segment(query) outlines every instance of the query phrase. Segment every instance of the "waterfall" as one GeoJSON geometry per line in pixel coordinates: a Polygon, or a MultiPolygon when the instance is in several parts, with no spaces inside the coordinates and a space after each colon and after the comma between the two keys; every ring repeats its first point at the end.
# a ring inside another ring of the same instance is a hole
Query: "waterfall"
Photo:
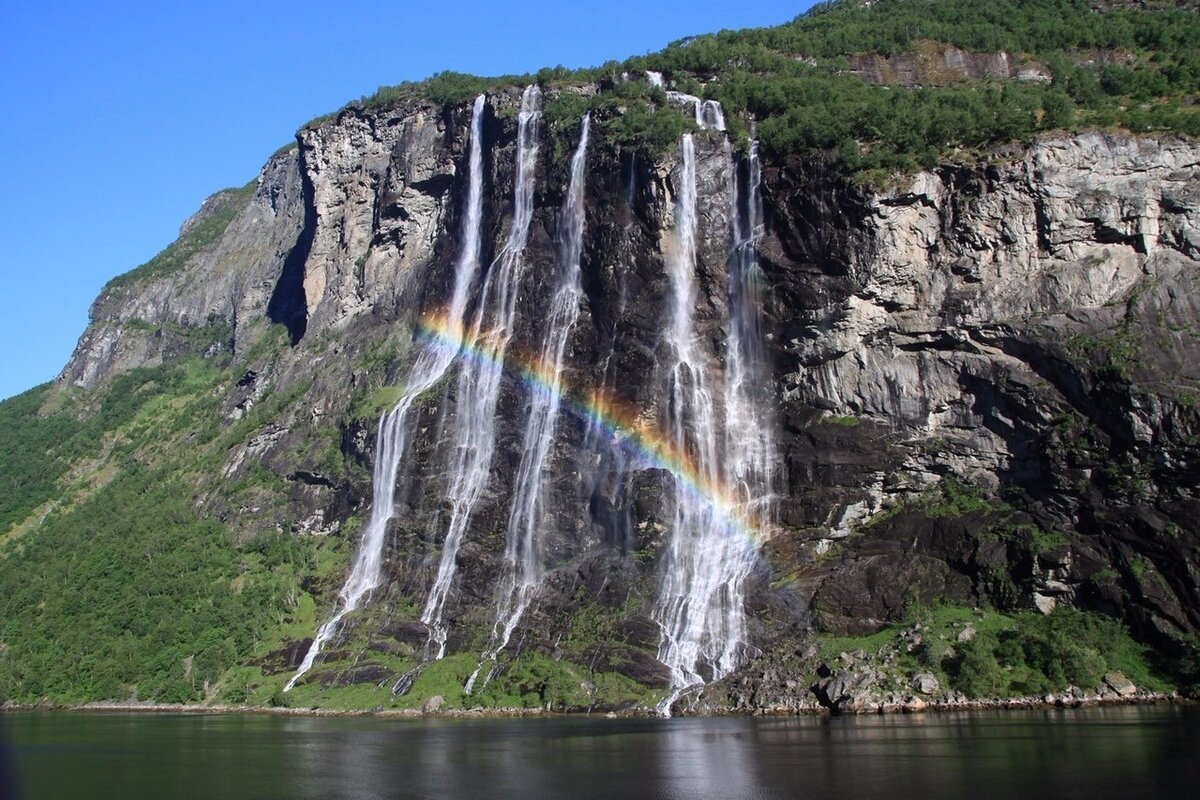
{"type": "Polygon", "coordinates": [[[669,100],[682,105],[692,105],[694,117],[697,126],[703,130],[726,131],[726,124],[721,104],[714,100],[705,100],[694,95],[671,90],[666,93],[669,100]]]}
{"type": "MultiPolygon", "coordinates": [[[[726,125],[721,104],[714,100],[704,100],[694,95],[673,90],[667,90],[666,94],[669,101],[683,105],[692,105],[696,125],[703,130],[726,131],[726,125]]],[[[654,71],[646,71],[645,75],[651,87],[666,89],[662,73],[654,71]]]]}
{"type": "MultiPolygon", "coordinates": [[[[667,427],[674,447],[690,456],[700,480],[723,488],[734,519],[747,521],[754,530],[769,521],[775,451],[770,410],[770,371],[766,359],[760,314],[761,277],[755,245],[761,229],[761,171],[756,143],[752,145],[747,164],[749,190],[743,203],[737,164],[727,139],[724,146],[730,167],[731,231],[728,284],[730,327],[726,347],[721,421],[694,325],[697,217],[695,142],[689,133],[682,138],[680,177],[675,219],[678,242],[666,258],[671,288],[669,340],[673,359],[668,375],[667,427]]],[[[658,657],[671,671],[671,692],[658,707],[661,714],[669,714],[672,704],[689,689],[720,678],[741,665],[746,638],[744,585],[757,557],[756,545],[739,526],[719,517],[711,501],[686,491],[681,476],[677,475],[674,512],[655,617],[663,632],[658,657]]],[[[711,119],[723,121],[718,104],[711,119]]]]}
{"type": "Polygon", "coordinates": [[[420,619],[430,629],[430,646],[437,646],[433,659],[444,657],[447,632],[442,615],[456,570],[458,552],[480,496],[488,480],[495,443],[495,411],[501,381],[503,360],[513,331],[518,290],[524,270],[524,254],[533,212],[533,198],[539,133],[541,92],[537,85],[528,86],[521,97],[512,227],[505,245],[489,269],[468,340],[483,356],[462,363],[457,389],[455,439],[449,466],[450,482],[447,492],[451,515],[443,545],[438,571],[420,619]]]}
{"type": "MultiPolygon", "coordinates": [[[[665,558],[660,595],[653,613],[663,632],[658,657],[670,669],[672,693],[659,709],[668,712],[671,704],[685,689],[705,682],[700,670],[707,666],[715,679],[723,675],[727,667],[721,660],[730,640],[739,630],[729,630],[730,620],[740,625],[743,610],[733,606],[730,590],[731,556],[742,557],[729,551],[744,544],[733,539],[711,501],[687,490],[684,476],[676,475],[674,511],[665,558]]],[[[710,485],[718,485],[718,426],[716,401],[709,383],[710,368],[693,325],[693,311],[697,303],[696,272],[697,200],[695,143],[691,134],[682,136],[679,190],[675,210],[677,244],[668,252],[667,266],[670,282],[670,303],[667,335],[672,357],[667,380],[666,429],[675,449],[690,456],[700,480],[710,485]]]]}
{"type": "MultiPolygon", "coordinates": [[[[544,526],[544,504],[543,481],[560,411],[564,356],[569,337],[577,321],[582,294],[581,263],[585,212],[584,191],[587,147],[590,127],[590,114],[583,117],[580,139],[570,163],[570,179],[568,193],[563,206],[559,234],[560,253],[558,278],[550,306],[538,361],[545,386],[533,388],[507,527],[504,572],[498,591],[497,617],[492,631],[490,647],[482,661],[494,661],[507,644],[530,602],[542,578],[539,535],[544,526]]],[[[469,694],[480,669],[476,668],[465,686],[469,694]]]]}
{"type": "Polygon", "coordinates": [[[731,165],[730,180],[732,241],[728,280],[730,331],[727,346],[725,396],[726,418],[724,473],[725,487],[744,517],[752,521],[760,530],[769,526],[774,493],[775,451],[773,416],[770,410],[773,396],[771,369],[767,358],[761,316],[762,298],[762,275],[756,248],[762,229],[761,170],[757,140],[753,140],[746,161],[748,190],[744,196],[740,193],[736,158],[725,143],[731,165]]]}
{"type": "MultiPolygon", "coordinates": [[[[314,640],[297,671],[283,688],[289,692],[298,680],[310,670],[325,643],[337,633],[344,618],[360,607],[366,597],[380,584],[383,553],[383,542],[388,523],[395,515],[395,487],[399,465],[408,443],[408,414],[415,400],[434,385],[445,373],[455,355],[444,348],[429,348],[421,351],[411,371],[404,391],[397,404],[381,416],[377,432],[378,453],[374,464],[371,514],[349,575],[339,594],[337,607],[332,617],[319,627],[314,640]]],[[[464,223],[464,241],[455,268],[454,286],[449,311],[450,324],[457,329],[462,327],[469,290],[479,269],[482,208],[482,123],[486,98],[481,94],[474,100],[470,138],[468,198],[464,223]]]]}

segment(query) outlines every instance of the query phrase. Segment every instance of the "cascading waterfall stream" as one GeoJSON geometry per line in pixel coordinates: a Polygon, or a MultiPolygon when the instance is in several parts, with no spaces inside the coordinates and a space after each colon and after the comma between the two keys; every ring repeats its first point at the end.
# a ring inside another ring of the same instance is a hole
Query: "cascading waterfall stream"
{"type": "MultiPolygon", "coordinates": [[[[729,609],[727,551],[732,539],[712,503],[686,490],[680,476],[676,476],[675,504],[660,593],[653,615],[663,631],[658,657],[670,669],[672,691],[659,710],[668,714],[670,706],[686,689],[705,683],[700,669],[710,667],[714,679],[725,673],[721,660],[729,638],[739,632],[728,630],[729,618],[738,616],[740,609],[729,609]]],[[[682,136],[679,190],[675,211],[677,243],[668,254],[667,267],[670,280],[670,319],[668,333],[673,359],[667,379],[668,404],[666,417],[669,436],[675,448],[690,455],[701,479],[715,485],[718,478],[718,431],[717,408],[709,380],[709,365],[705,363],[694,326],[697,217],[696,154],[692,134],[682,136]]]]}
{"type": "MultiPolygon", "coordinates": [[[[373,471],[372,510],[350,573],[340,592],[336,610],[332,617],[319,627],[314,640],[297,671],[283,688],[289,692],[298,680],[310,670],[322,648],[337,632],[343,619],[361,606],[365,598],[380,584],[383,553],[383,542],[388,523],[395,515],[395,487],[399,465],[408,443],[408,415],[414,401],[439,381],[453,360],[454,354],[443,348],[428,348],[421,351],[411,371],[403,394],[397,403],[380,418],[377,434],[378,452],[373,471]]],[[[457,328],[462,326],[470,287],[478,273],[480,258],[482,206],[482,123],[486,97],[481,94],[474,101],[470,136],[469,183],[466,213],[464,220],[464,242],[455,267],[455,280],[449,311],[450,324],[457,328]]]]}
{"type": "MultiPolygon", "coordinates": [[[[665,715],[680,696],[739,667],[746,656],[745,584],[757,557],[757,548],[741,527],[761,530],[770,517],[775,466],[767,364],[760,317],[761,275],[755,247],[761,230],[761,170],[754,142],[741,172],[728,142],[731,243],[728,266],[729,330],[721,373],[696,329],[698,210],[696,139],[688,133],[681,138],[673,246],[666,253],[669,293],[664,424],[672,448],[688,455],[688,474],[676,473],[673,511],[658,597],[652,613],[662,632],[658,656],[671,673],[671,692],[658,708],[665,715]],[[695,481],[724,488],[719,499],[689,489],[695,481]]],[[[539,87],[528,86],[521,97],[512,224],[505,244],[487,272],[471,322],[464,324],[469,293],[480,270],[482,199],[482,121],[485,97],[476,98],[472,117],[468,192],[462,245],[445,325],[455,338],[478,356],[460,361],[447,494],[450,513],[437,572],[420,619],[430,632],[423,665],[445,656],[447,635],[444,613],[457,570],[458,553],[490,474],[496,442],[496,411],[506,352],[514,331],[518,291],[527,267],[525,253],[532,217],[541,114],[539,87]]],[[[465,687],[469,694],[485,666],[505,649],[543,579],[541,540],[546,518],[544,479],[561,412],[566,345],[579,317],[582,292],[580,263],[585,219],[584,190],[590,118],[585,115],[570,166],[570,181],[560,220],[558,269],[535,367],[542,380],[532,393],[508,520],[504,568],[497,590],[496,615],[488,647],[465,687]]],[[[395,515],[395,486],[400,463],[409,445],[412,405],[445,375],[461,349],[430,346],[417,356],[401,398],[379,421],[371,516],[334,613],[321,627],[287,690],[308,672],[346,617],[363,605],[382,580],[383,542],[388,523],[395,515]]],[[[698,125],[706,131],[726,129],[720,104],[671,91],[673,102],[692,104],[698,125]]],[[[420,666],[395,686],[407,685],[420,666]]],[[[588,428],[589,442],[601,434],[588,428]]]]}
{"type": "Polygon", "coordinates": [[[761,314],[763,304],[762,276],[756,248],[762,229],[761,170],[757,140],[752,140],[746,161],[748,190],[743,198],[739,188],[736,156],[730,153],[732,243],[728,281],[730,333],[727,345],[725,394],[726,418],[724,470],[725,485],[742,514],[760,531],[768,529],[774,500],[775,451],[773,416],[771,412],[771,372],[766,353],[761,314]]]}
{"type": "MultiPolygon", "coordinates": [[[[725,147],[730,166],[730,183],[732,238],[728,274],[728,293],[730,328],[725,357],[725,413],[723,484],[738,515],[760,532],[769,530],[771,512],[775,450],[770,398],[771,377],[765,351],[760,310],[762,305],[761,274],[755,245],[761,229],[761,174],[757,141],[753,141],[747,158],[748,188],[744,206],[739,188],[737,160],[726,140],[725,147]]],[[[745,640],[744,615],[744,586],[755,559],[755,549],[748,543],[741,557],[729,563],[727,621],[728,637],[719,662],[725,672],[739,665],[745,640]]]]}
{"type": "MultiPolygon", "coordinates": [[[[704,100],[694,95],[673,90],[666,90],[667,99],[680,105],[692,105],[696,124],[700,129],[726,131],[726,125],[723,113],[723,109],[719,102],[714,100],[704,100]]],[[[662,73],[654,71],[647,71],[645,75],[651,87],[665,89],[665,83],[662,73]]]]}
{"type": "Polygon", "coordinates": [[[542,579],[539,535],[544,523],[544,480],[549,452],[555,436],[562,398],[562,377],[566,345],[578,319],[582,294],[581,263],[585,213],[584,199],[586,156],[590,127],[590,114],[583,117],[580,139],[570,163],[570,184],[562,212],[559,235],[560,249],[559,272],[538,360],[547,389],[533,389],[507,526],[504,572],[498,591],[497,614],[489,646],[480,664],[467,681],[465,691],[470,694],[484,663],[496,661],[498,655],[507,645],[542,579]]]}
{"type": "Polygon", "coordinates": [[[444,657],[447,632],[442,616],[456,570],[458,552],[479,498],[487,482],[495,446],[495,411],[501,382],[503,360],[513,332],[517,294],[525,266],[524,256],[533,210],[534,185],[539,142],[541,92],[535,84],[526,88],[521,99],[512,227],[504,247],[489,270],[468,340],[484,357],[463,362],[459,376],[454,447],[449,465],[450,483],[447,492],[451,513],[436,577],[420,618],[428,629],[434,660],[444,657]]]}
{"type": "Polygon", "coordinates": [[[695,120],[698,127],[705,130],[725,131],[726,125],[721,104],[714,100],[704,100],[694,95],[673,91],[667,91],[668,99],[679,104],[692,106],[695,120]]]}
{"type": "MultiPolygon", "coordinates": [[[[667,422],[674,446],[690,454],[701,479],[725,486],[735,515],[757,527],[769,514],[774,452],[765,388],[768,379],[759,312],[761,293],[755,242],[760,226],[760,169],[755,144],[748,159],[750,192],[743,212],[736,166],[728,141],[724,144],[729,162],[732,231],[729,270],[730,333],[727,342],[723,395],[724,419],[720,421],[694,325],[697,216],[695,143],[690,133],[681,139],[681,163],[676,213],[678,244],[666,259],[671,280],[671,326],[669,332],[674,362],[669,372],[667,422]]],[[[721,518],[711,502],[684,491],[677,475],[674,512],[655,618],[663,631],[658,657],[671,671],[671,691],[657,709],[666,716],[679,696],[710,679],[719,679],[741,665],[746,639],[744,584],[757,558],[756,544],[721,518]]],[[[697,121],[706,129],[724,129],[720,107],[703,118],[697,98],[697,121]]]]}

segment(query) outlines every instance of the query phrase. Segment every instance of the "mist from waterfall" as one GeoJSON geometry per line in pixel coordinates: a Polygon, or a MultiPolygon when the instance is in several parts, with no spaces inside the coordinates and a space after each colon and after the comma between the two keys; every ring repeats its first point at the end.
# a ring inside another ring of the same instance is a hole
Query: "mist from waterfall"
{"type": "Polygon", "coordinates": [[[556,433],[562,397],[562,379],[566,346],[578,319],[582,295],[581,264],[585,218],[586,157],[590,128],[590,114],[583,117],[579,142],[570,162],[570,181],[560,220],[558,275],[550,305],[538,361],[544,371],[545,389],[533,387],[507,527],[504,571],[498,588],[497,615],[483,661],[466,683],[465,689],[470,694],[483,663],[494,661],[508,643],[543,577],[540,534],[546,525],[544,483],[549,453],[556,433]]]}
{"type": "MultiPolygon", "coordinates": [[[[283,691],[290,691],[298,680],[311,669],[323,646],[337,633],[344,618],[357,609],[381,582],[383,543],[388,524],[395,517],[395,486],[400,462],[407,448],[409,413],[415,400],[441,379],[454,359],[454,353],[443,348],[426,348],[420,352],[411,370],[403,393],[397,403],[381,416],[377,430],[377,456],[374,463],[371,514],[366,526],[348,578],[340,591],[335,613],[320,627],[299,668],[285,686],[283,691]]],[[[469,290],[479,270],[481,245],[482,198],[482,123],[485,107],[485,96],[480,94],[473,103],[468,170],[469,182],[463,229],[463,243],[455,268],[452,295],[448,313],[451,325],[461,329],[466,309],[469,290]]]]}
{"type": "MultiPolygon", "coordinates": [[[[761,171],[755,144],[748,157],[748,193],[743,203],[739,185],[737,163],[727,139],[725,144],[730,180],[731,243],[728,266],[729,330],[720,398],[709,381],[717,372],[708,365],[692,319],[698,300],[695,278],[697,265],[697,189],[695,141],[690,133],[682,136],[675,213],[675,245],[666,254],[671,291],[669,342],[673,360],[668,370],[666,420],[673,445],[690,456],[701,479],[725,486],[737,516],[757,529],[769,519],[774,452],[769,396],[770,371],[765,356],[761,320],[761,276],[755,247],[761,224],[761,171]]],[[[744,662],[746,645],[745,582],[757,560],[757,544],[720,517],[711,503],[688,492],[676,475],[675,503],[654,617],[663,631],[658,656],[671,672],[671,693],[658,705],[660,714],[668,715],[674,702],[685,692],[726,675],[744,662]]],[[[704,128],[724,129],[719,106],[704,128]]]]}
{"type": "Polygon", "coordinates": [[[761,188],[762,179],[757,140],[752,140],[746,159],[746,192],[740,190],[737,158],[726,141],[726,149],[730,162],[730,182],[732,242],[728,273],[728,292],[730,331],[726,347],[725,392],[726,421],[724,459],[724,484],[742,515],[761,531],[770,529],[776,467],[776,450],[774,431],[772,370],[767,357],[761,311],[764,305],[762,273],[757,254],[757,243],[763,228],[761,188]]]}
{"type": "Polygon", "coordinates": [[[525,268],[525,250],[533,214],[534,189],[541,116],[541,91],[537,85],[529,85],[523,92],[518,120],[518,140],[512,227],[507,240],[488,272],[467,341],[483,356],[462,362],[457,389],[454,442],[448,470],[450,478],[446,499],[451,509],[437,574],[421,615],[421,622],[429,629],[431,657],[439,660],[445,653],[447,631],[443,619],[444,609],[457,569],[457,555],[479,499],[489,479],[496,438],[496,412],[505,354],[513,332],[518,291],[525,268]]]}
{"type": "MultiPolygon", "coordinates": [[[[700,670],[709,667],[714,678],[724,674],[723,653],[730,638],[738,636],[740,630],[728,630],[730,620],[740,621],[740,609],[730,608],[727,574],[730,536],[712,503],[686,490],[682,476],[675,475],[674,511],[664,557],[662,583],[653,615],[663,631],[658,657],[670,670],[672,691],[659,710],[666,711],[683,690],[706,682],[700,670]]],[[[696,284],[697,190],[695,142],[691,134],[683,135],[680,148],[681,159],[675,210],[675,241],[666,258],[670,285],[669,318],[666,338],[672,360],[667,367],[665,416],[670,440],[676,449],[689,455],[701,480],[716,485],[719,476],[717,403],[709,379],[713,372],[694,328],[693,312],[698,301],[696,284]]]]}

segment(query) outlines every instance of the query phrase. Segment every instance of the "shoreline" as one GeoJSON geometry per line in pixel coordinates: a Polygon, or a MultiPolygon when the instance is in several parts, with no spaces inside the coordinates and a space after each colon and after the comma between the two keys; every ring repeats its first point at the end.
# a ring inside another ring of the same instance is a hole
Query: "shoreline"
{"type": "MultiPolygon", "coordinates": [[[[541,708],[445,709],[426,711],[419,709],[339,709],[315,707],[288,707],[108,702],[77,704],[22,704],[9,702],[0,705],[0,714],[93,712],[114,713],[208,715],[248,714],[253,715],[311,717],[370,717],[388,719],[497,719],[568,717],[659,718],[654,709],[550,711],[541,708]]],[[[711,709],[673,714],[674,718],[735,717],[815,717],[942,713],[981,711],[1016,711],[1157,705],[1194,706],[1198,701],[1177,693],[1146,693],[1130,697],[1076,697],[1067,693],[1048,697],[988,698],[973,700],[935,700],[888,704],[881,703],[863,707],[833,709],[818,705],[795,708],[766,708],[747,711],[711,709]]]]}

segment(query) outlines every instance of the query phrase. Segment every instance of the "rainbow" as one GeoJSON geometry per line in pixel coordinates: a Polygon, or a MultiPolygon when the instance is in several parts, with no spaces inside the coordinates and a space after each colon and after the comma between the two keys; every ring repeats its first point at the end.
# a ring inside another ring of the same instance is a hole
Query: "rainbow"
{"type": "Polygon", "coordinates": [[[473,336],[460,325],[453,324],[445,313],[423,315],[417,326],[418,338],[431,347],[444,348],[463,357],[504,371],[517,379],[533,392],[557,399],[563,408],[602,431],[618,446],[630,451],[645,463],[672,473],[682,488],[701,500],[713,510],[714,515],[730,532],[743,535],[755,546],[767,537],[722,483],[701,473],[692,457],[639,417],[636,410],[602,391],[575,392],[554,377],[553,366],[539,359],[510,355],[505,359],[498,358],[486,339],[473,336]]]}

